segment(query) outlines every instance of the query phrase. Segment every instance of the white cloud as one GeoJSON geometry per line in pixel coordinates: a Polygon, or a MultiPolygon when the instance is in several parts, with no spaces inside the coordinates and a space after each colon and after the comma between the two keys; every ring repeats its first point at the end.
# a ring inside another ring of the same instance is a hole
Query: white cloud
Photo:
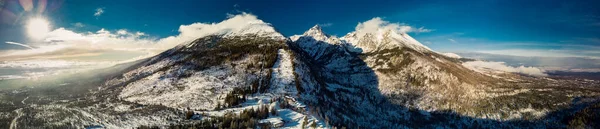
{"type": "MultiPolygon", "coordinates": [[[[588,56],[583,56],[579,54],[571,54],[574,52],[562,50],[548,50],[528,49],[505,49],[503,50],[489,50],[475,51],[475,52],[491,54],[508,55],[515,56],[536,57],[586,57],[588,56]]],[[[582,50],[581,51],[577,51],[574,53],[581,53],[586,52],[582,50]]]]}
{"type": "MultiPolygon", "coordinates": [[[[412,28],[409,26],[402,26],[401,24],[397,23],[389,23],[388,21],[384,21],[380,18],[378,17],[376,17],[372,19],[365,22],[359,23],[355,28],[356,31],[361,30],[361,32],[366,33],[375,33],[379,31],[380,29],[387,30],[393,30],[398,32],[399,33],[403,33],[407,32],[412,28]]],[[[358,34],[361,35],[363,34],[358,34]]]]}
{"type": "Polygon", "coordinates": [[[324,23],[322,24],[318,24],[319,26],[324,27],[329,27],[333,25],[333,23],[324,23]]]}
{"type": "Polygon", "coordinates": [[[35,79],[47,76],[54,76],[63,74],[78,73],[89,70],[93,69],[109,67],[123,62],[99,61],[87,61],[65,60],[48,60],[44,59],[40,60],[35,59],[31,60],[4,61],[0,62],[0,68],[17,69],[24,72],[12,73],[12,75],[0,75],[0,79],[35,79]]]}
{"type": "Polygon", "coordinates": [[[244,13],[233,16],[228,19],[218,23],[195,23],[188,25],[181,25],[178,30],[180,34],[176,36],[170,36],[159,40],[159,44],[170,44],[177,43],[177,44],[195,39],[209,35],[216,34],[225,34],[229,32],[239,32],[243,31],[247,32],[252,31],[256,31],[269,30],[275,32],[274,28],[271,27],[270,24],[266,23],[259,19],[255,15],[244,13]],[[253,30],[246,30],[250,25],[253,30]],[[255,29],[257,28],[263,28],[261,29],[255,29]]]}
{"type": "Polygon", "coordinates": [[[430,32],[435,30],[431,29],[427,29],[423,27],[421,27],[415,30],[414,31],[414,32],[421,33],[425,33],[430,32]]]}
{"type": "Polygon", "coordinates": [[[12,50],[4,51],[0,52],[0,60],[4,60],[17,59],[20,57],[34,55],[43,55],[46,53],[52,52],[64,49],[70,47],[67,45],[47,45],[45,46],[40,46],[36,48],[32,49],[22,50],[12,50]]]}
{"type": "Polygon", "coordinates": [[[128,34],[127,30],[123,29],[121,29],[117,31],[117,34],[122,35],[127,35],[128,34]]]}
{"type": "Polygon", "coordinates": [[[78,22],[73,24],[75,27],[79,27],[80,28],[86,26],[82,23],[78,22]]]}
{"type": "Polygon", "coordinates": [[[454,58],[458,58],[456,59],[463,58],[459,55],[454,53],[441,53],[441,54],[446,56],[449,57],[454,58]]]}
{"type": "Polygon", "coordinates": [[[70,41],[77,40],[81,40],[85,38],[83,34],[76,33],[72,31],[68,30],[64,28],[59,28],[50,32],[49,32],[45,39],[46,42],[53,42],[66,40],[70,41]]]}
{"type": "Polygon", "coordinates": [[[226,18],[232,18],[236,16],[235,14],[230,13],[226,13],[226,18]]]}
{"type": "MultiPolygon", "coordinates": [[[[95,32],[89,32],[79,33],[63,28],[59,28],[48,33],[43,43],[33,43],[27,44],[36,46],[31,49],[25,50],[18,50],[0,51],[0,60],[13,60],[35,58],[47,59],[52,58],[71,57],[84,56],[99,55],[102,53],[107,53],[119,51],[129,51],[135,53],[147,53],[147,56],[153,55],[168,48],[159,47],[155,39],[145,38],[140,38],[140,36],[145,34],[141,32],[132,33],[125,31],[120,31],[112,32],[105,29],[101,29],[95,32]]],[[[118,57],[115,57],[115,59],[122,60],[118,57]]]]}
{"type": "Polygon", "coordinates": [[[493,61],[505,62],[505,64],[513,66],[519,66],[521,65],[537,67],[544,70],[549,71],[578,71],[578,72],[587,70],[596,71],[592,69],[600,69],[600,59],[596,58],[580,57],[536,57],[534,58],[522,56],[513,56],[493,54],[475,53],[459,53],[467,58],[486,60],[493,61]]]}
{"type": "Polygon", "coordinates": [[[142,36],[147,35],[145,33],[141,32],[140,33],[139,31],[134,34],[137,36],[142,36]]]}
{"type": "Polygon", "coordinates": [[[41,68],[53,68],[68,67],[76,65],[93,65],[90,63],[85,62],[65,61],[61,61],[43,60],[33,60],[29,61],[8,61],[0,63],[0,68],[26,68],[30,69],[41,68]]]}
{"type": "Polygon", "coordinates": [[[138,34],[144,34],[141,32],[137,33],[131,33],[124,29],[117,30],[116,32],[112,32],[105,29],[101,29],[95,32],[78,33],[62,28],[53,31],[48,34],[49,35],[46,39],[47,42],[52,42],[60,44],[69,45],[73,45],[73,47],[82,47],[86,48],[88,47],[100,49],[127,49],[129,48],[134,49],[138,49],[142,48],[147,49],[159,49],[154,46],[157,42],[153,39],[145,38],[139,38],[138,34]]]}
{"type": "Polygon", "coordinates": [[[453,43],[457,43],[458,42],[453,39],[449,39],[447,40],[453,43]]]}
{"type": "Polygon", "coordinates": [[[392,30],[396,32],[397,33],[406,33],[413,32],[420,33],[429,32],[433,31],[430,29],[426,29],[423,27],[414,29],[416,28],[407,25],[403,23],[391,23],[388,21],[381,20],[383,19],[379,17],[376,17],[372,19],[358,24],[355,28],[355,31],[356,29],[358,35],[361,36],[367,33],[377,33],[378,31],[387,30],[392,30]]]}
{"type": "Polygon", "coordinates": [[[12,42],[6,42],[4,43],[16,45],[24,47],[31,49],[35,49],[34,48],[28,45],[20,43],[12,42]]]}
{"type": "Polygon", "coordinates": [[[562,71],[577,72],[600,72],[600,68],[595,68],[583,69],[578,68],[574,69],[566,69],[568,70],[561,69],[562,71]]]}
{"type": "Polygon", "coordinates": [[[97,17],[101,16],[104,12],[104,8],[97,8],[95,11],[94,16],[97,17]]]}
{"type": "Polygon", "coordinates": [[[503,62],[496,62],[478,61],[469,61],[471,62],[467,62],[463,63],[464,66],[475,70],[484,68],[508,72],[519,73],[536,76],[547,76],[547,75],[544,70],[540,69],[536,67],[527,67],[520,65],[522,66],[516,67],[508,66],[503,62]]]}

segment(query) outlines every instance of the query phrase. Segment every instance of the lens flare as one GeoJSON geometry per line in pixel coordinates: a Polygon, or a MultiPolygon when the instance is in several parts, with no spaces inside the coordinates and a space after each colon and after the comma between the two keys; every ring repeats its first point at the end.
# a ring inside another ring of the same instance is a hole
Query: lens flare
{"type": "Polygon", "coordinates": [[[49,31],[50,30],[50,26],[47,20],[46,20],[42,18],[32,18],[34,19],[30,19],[26,26],[28,34],[31,38],[35,39],[39,39],[44,38],[49,31]]]}

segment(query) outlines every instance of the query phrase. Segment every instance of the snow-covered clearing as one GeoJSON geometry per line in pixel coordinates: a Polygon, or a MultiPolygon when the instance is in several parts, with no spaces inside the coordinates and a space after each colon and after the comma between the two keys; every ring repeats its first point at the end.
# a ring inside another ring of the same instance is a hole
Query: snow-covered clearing
{"type": "Polygon", "coordinates": [[[271,85],[272,83],[271,90],[270,88],[271,93],[282,94],[293,94],[297,93],[295,86],[292,61],[290,54],[288,51],[279,48],[278,53],[278,57],[279,57],[277,61],[274,65],[272,70],[273,70],[271,77],[271,85]]]}

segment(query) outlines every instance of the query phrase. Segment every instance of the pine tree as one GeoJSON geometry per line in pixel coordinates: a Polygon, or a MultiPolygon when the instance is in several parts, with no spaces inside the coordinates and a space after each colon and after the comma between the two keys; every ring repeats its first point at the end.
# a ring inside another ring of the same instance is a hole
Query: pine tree
{"type": "Polygon", "coordinates": [[[230,128],[235,129],[240,128],[237,126],[237,122],[233,121],[231,121],[230,126],[230,128]]]}
{"type": "Polygon", "coordinates": [[[302,128],[304,129],[304,127],[305,129],[308,122],[308,120],[307,116],[304,116],[303,121],[301,127],[302,128]]]}
{"type": "Polygon", "coordinates": [[[271,114],[272,116],[276,116],[278,113],[275,107],[272,107],[271,110],[271,114]]]}
{"type": "Polygon", "coordinates": [[[268,110],[267,106],[263,105],[259,108],[258,114],[260,115],[258,117],[262,119],[263,119],[267,118],[269,114],[269,110],[268,110]]]}
{"type": "Polygon", "coordinates": [[[220,102],[218,102],[214,110],[220,110],[221,109],[221,105],[220,102]]]}
{"type": "Polygon", "coordinates": [[[186,119],[191,119],[193,117],[194,113],[193,111],[188,109],[186,112],[186,119]]]}
{"type": "Polygon", "coordinates": [[[312,121],[311,128],[313,128],[313,129],[317,127],[316,121],[312,121]]]}

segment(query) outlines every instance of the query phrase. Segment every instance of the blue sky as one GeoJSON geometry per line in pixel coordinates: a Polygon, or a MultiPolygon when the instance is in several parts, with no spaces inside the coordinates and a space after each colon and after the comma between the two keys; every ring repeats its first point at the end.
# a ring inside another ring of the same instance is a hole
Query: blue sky
{"type": "MultiPolygon", "coordinates": [[[[122,29],[132,32],[142,32],[148,37],[158,39],[179,34],[178,27],[198,22],[206,23],[219,22],[225,19],[228,14],[250,13],[271,24],[284,35],[300,34],[315,24],[321,24],[326,32],[333,35],[342,36],[355,29],[357,23],[366,21],[375,17],[380,17],[389,22],[406,24],[416,28],[423,27],[434,31],[410,34],[415,38],[436,51],[451,52],[484,52],[488,53],[530,56],[583,56],[600,57],[600,7],[600,1],[590,0],[569,1],[565,0],[541,0],[519,1],[493,0],[459,1],[412,0],[406,1],[393,0],[353,1],[324,1],[310,0],[306,1],[248,0],[241,1],[213,0],[202,1],[192,0],[169,1],[161,0],[124,0],[120,1],[78,0],[48,0],[44,11],[37,11],[40,0],[33,0],[33,11],[27,11],[18,0],[3,1],[0,28],[0,42],[16,42],[26,44],[33,44],[31,39],[27,38],[24,26],[29,17],[42,16],[49,20],[53,30],[61,27],[78,33],[95,32],[101,29],[115,32],[122,29]],[[14,14],[17,18],[7,16],[7,12],[14,14]]],[[[19,46],[1,43],[0,50],[13,49],[24,49],[19,46]]]]}

